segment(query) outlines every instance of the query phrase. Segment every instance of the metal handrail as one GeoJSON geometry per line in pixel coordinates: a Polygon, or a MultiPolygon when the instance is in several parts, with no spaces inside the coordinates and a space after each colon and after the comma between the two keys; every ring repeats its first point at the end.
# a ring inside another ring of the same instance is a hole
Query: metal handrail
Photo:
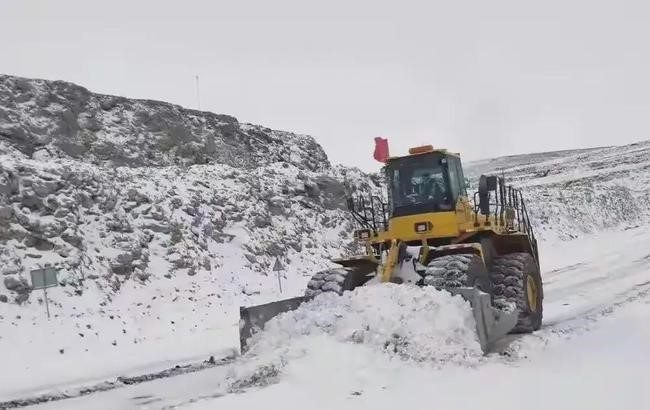
{"type": "MultiPolygon", "coordinates": [[[[522,191],[506,184],[504,178],[497,178],[497,186],[495,190],[488,192],[488,212],[486,216],[494,215],[494,224],[500,226],[506,226],[506,210],[509,209],[513,210],[515,214],[512,223],[512,228],[527,235],[532,248],[536,250],[536,239],[527,208],[524,200],[522,191]]],[[[479,193],[475,191],[474,198],[475,223],[478,224],[478,214],[480,210],[478,197],[479,193]]]]}
{"type": "Polygon", "coordinates": [[[363,195],[349,196],[348,203],[348,208],[358,225],[362,228],[371,230],[374,232],[378,232],[382,226],[384,230],[388,230],[388,217],[387,213],[388,209],[387,204],[380,196],[374,195],[368,195],[367,197],[363,195]]]}

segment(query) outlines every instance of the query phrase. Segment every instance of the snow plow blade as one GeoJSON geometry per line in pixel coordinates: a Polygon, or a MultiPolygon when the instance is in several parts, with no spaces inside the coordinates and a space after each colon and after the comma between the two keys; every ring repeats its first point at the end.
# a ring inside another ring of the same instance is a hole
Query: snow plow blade
{"type": "MultiPolygon", "coordinates": [[[[475,288],[451,288],[445,289],[454,295],[459,295],[469,302],[472,308],[476,324],[476,329],[481,348],[484,353],[489,353],[494,347],[495,342],[505,336],[515,327],[518,317],[518,311],[507,312],[496,309],[491,304],[491,295],[475,288]]],[[[246,352],[248,339],[255,333],[263,329],[265,324],[273,318],[282,313],[297,309],[300,305],[311,298],[302,296],[249,307],[240,307],[240,345],[241,355],[246,352]]]]}
{"type": "Polygon", "coordinates": [[[247,341],[253,334],[263,329],[265,324],[273,318],[282,313],[297,309],[302,303],[311,298],[302,296],[249,307],[240,307],[240,319],[239,323],[240,339],[240,348],[241,354],[245,353],[247,349],[247,341]]]}
{"type": "Polygon", "coordinates": [[[519,315],[518,311],[508,312],[494,308],[491,303],[491,296],[475,287],[471,288],[468,287],[452,288],[447,289],[450,293],[461,296],[471,304],[476,324],[476,329],[481,348],[484,354],[489,353],[494,348],[495,342],[507,335],[516,325],[519,315]]]}

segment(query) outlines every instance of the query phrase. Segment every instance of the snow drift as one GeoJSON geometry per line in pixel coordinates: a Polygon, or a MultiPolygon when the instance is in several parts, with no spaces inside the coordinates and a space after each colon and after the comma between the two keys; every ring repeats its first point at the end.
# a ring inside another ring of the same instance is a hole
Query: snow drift
{"type": "Polygon", "coordinates": [[[398,360],[432,366],[440,366],[446,364],[471,365],[479,362],[483,356],[475,331],[475,324],[470,305],[459,296],[454,296],[444,291],[407,285],[384,284],[365,286],[340,295],[325,292],[295,310],[282,314],[268,322],[263,331],[255,334],[250,341],[250,350],[244,355],[240,364],[232,370],[231,383],[236,389],[251,384],[265,384],[279,375],[284,367],[297,360],[311,360],[313,355],[336,362],[350,349],[358,349],[361,355],[382,353],[387,361],[398,360]]]}

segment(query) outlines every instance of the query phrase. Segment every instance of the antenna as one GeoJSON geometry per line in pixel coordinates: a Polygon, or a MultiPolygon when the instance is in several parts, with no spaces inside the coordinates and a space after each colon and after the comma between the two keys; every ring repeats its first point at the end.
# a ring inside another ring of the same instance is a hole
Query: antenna
{"type": "Polygon", "coordinates": [[[199,79],[199,75],[195,75],[196,85],[196,94],[197,104],[197,108],[200,112],[201,109],[200,102],[200,96],[199,79]]]}

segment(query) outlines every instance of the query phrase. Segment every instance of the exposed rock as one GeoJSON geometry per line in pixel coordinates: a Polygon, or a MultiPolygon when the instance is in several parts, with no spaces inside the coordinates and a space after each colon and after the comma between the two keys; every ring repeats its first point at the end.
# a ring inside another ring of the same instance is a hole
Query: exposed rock
{"type": "Polygon", "coordinates": [[[68,243],[76,248],[81,248],[83,244],[83,238],[79,235],[72,231],[73,230],[68,229],[61,234],[61,239],[68,243]]]}
{"type": "Polygon", "coordinates": [[[336,179],[328,176],[323,175],[316,178],[316,183],[321,193],[322,193],[323,205],[326,209],[337,209],[346,210],[346,197],[347,197],[344,185],[336,179]]]}
{"type": "Polygon", "coordinates": [[[191,206],[187,206],[183,208],[183,211],[187,214],[191,216],[196,216],[197,212],[197,208],[191,206]]]}
{"type": "Polygon", "coordinates": [[[0,270],[0,274],[3,275],[12,275],[19,274],[22,269],[18,266],[20,265],[13,265],[3,266],[0,270]]]}
{"type": "Polygon", "coordinates": [[[183,202],[181,198],[179,197],[174,197],[170,200],[170,204],[173,209],[175,209],[180,208],[183,204],[183,202]]]}
{"type": "Polygon", "coordinates": [[[272,222],[270,217],[262,215],[255,215],[253,219],[253,223],[255,227],[260,228],[264,228],[270,226],[271,226],[272,222]]]}
{"type": "Polygon", "coordinates": [[[268,209],[271,214],[276,216],[283,215],[287,215],[290,211],[290,207],[291,209],[290,203],[283,198],[278,196],[274,196],[268,200],[268,209]]]}
{"type": "Polygon", "coordinates": [[[40,251],[51,251],[56,246],[52,242],[44,238],[32,235],[27,235],[24,240],[24,244],[28,247],[32,247],[40,251]]]}
{"type": "Polygon", "coordinates": [[[16,296],[14,300],[16,304],[20,305],[27,301],[28,300],[30,296],[30,292],[23,292],[25,293],[20,293],[17,295],[16,296]]]}
{"type": "Polygon", "coordinates": [[[266,254],[271,256],[278,257],[284,255],[285,251],[285,248],[280,244],[275,242],[271,242],[273,243],[268,244],[265,250],[266,254]]]}
{"type": "Polygon", "coordinates": [[[2,170],[0,168],[0,195],[9,196],[18,192],[19,186],[19,181],[17,176],[14,172],[2,170]]]}
{"type": "Polygon", "coordinates": [[[32,188],[36,195],[42,198],[54,193],[58,190],[58,184],[53,181],[48,181],[40,180],[37,182],[32,184],[32,188]]]}
{"type": "Polygon", "coordinates": [[[117,256],[111,263],[111,268],[114,273],[118,275],[130,275],[133,270],[133,255],[129,253],[122,253],[117,256]]]}
{"type": "Polygon", "coordinates": [[[218,243],[224,243],[231,242],[235,237],[235,235],[217,232],[213,232],[212,238],[218,243]]]}
{"type": "Polygon", "coordinates": [[[27,293],[31,290],[29,283],[23,278],[18,276],[10,275],[12,276],[4,276],[4,286],[9,290],[14,291],[20,294],[27,293]]]}
{"type": "Polygon", "coordinates": [[[139,268],[135,268],[137,269],[134,269],[134,274],[137,279],[144,282],[148,280],[151,274],[139,268]]]}
{"type": "Polygon", "coordinates": [[[40,209],[44,207],[43,199],[36,194],[31,188],[27,188],[22,190],[21,195],[22,197],[21,202],[22,206],[26,207],[32,210],[40,209]]]}
{"type": "Polygon", "coordinates": [[[170,226],[167,224],[153,222],[149,222],[142,225],[141,226],[142,229],[148,229],[154,232],[161,233],[169,233],[170,231],[170,226]]]}
{"type": "Polygon", "coordinates": [[[316,183],[309,181],[304,183],[304,190],[309,197],[314,198],[318,198],[320,194],[320,189],[316,183]]]}
{"type": "Polygon", "coordinates": [[[7,220],[10,219],[13,215],[13,210],[11,206],[5,205],[0,205],[0,220],[5,219],[3,220],[7,220]]]}

